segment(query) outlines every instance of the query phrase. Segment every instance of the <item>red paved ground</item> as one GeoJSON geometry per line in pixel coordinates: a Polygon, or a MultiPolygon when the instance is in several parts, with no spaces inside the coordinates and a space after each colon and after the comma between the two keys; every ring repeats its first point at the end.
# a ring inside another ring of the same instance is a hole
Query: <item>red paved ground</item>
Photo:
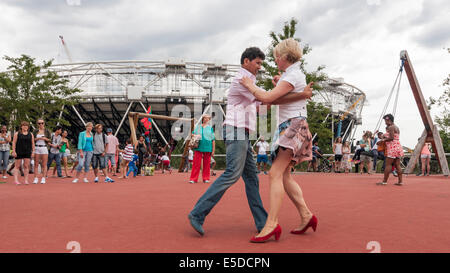
{"type": "MultiPolygon", "coordinates": [[[[209,185],[201,183],[193,185],[187,183],[188,175],[176,173],[171,175],[158,173],[154,176],[119,181],[113,184],[101,183],[84,183],[72,184],[70,179],[49,178],[46,185],[15,186],[10,177],[7,184],[0,184],[0,252],[70,252],[66,248],[68,241],[79,241],[82,252],[370,252],[366,248],[368,241],[379,241],[382,252],[450,252],[450,180],[442,176],[421,177],[411,176],[406,178],[404,187],[393,186],[394,177],[388,186],[376,186],[375,182],[380,181],[381,175],[363,176],[356,174],[300,174],[295,176],[302,187],[309,206],[319,219],[318,230],[301,236],[290,235],[288,231],[297,225],[297,214],[286,195],[279,220],[283,230],[280,241],[263,244],[252,244],[247,241],[256,231],[245,197],[243,180],[232,186],[207,218],[204,226],[206,234],[202,239],[189,225],[187,215],[199,197],[209,185]]],[[[268,207],[268,177],[261,174],[260,179],[263,202],[268,207]]]]}

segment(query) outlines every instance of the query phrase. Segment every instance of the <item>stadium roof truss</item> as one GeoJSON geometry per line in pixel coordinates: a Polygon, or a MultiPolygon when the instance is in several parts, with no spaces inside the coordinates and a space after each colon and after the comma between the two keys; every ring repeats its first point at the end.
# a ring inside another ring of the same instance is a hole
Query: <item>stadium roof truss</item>
{"type": "MultiPolygon", "coordinates": [[[[130,112],[140,111],[145,112],[147,107],[152,105],[152,114],[156,114],[169,116],[171,108],[177,104],[185,104],[191,106],[195,103],[201,103],[204,110],[211,103],[222,105],[226,104],[227,91],[236,72],[240,69],[240,65],[202,62],[187,62],[182,59],[170,58],[163,61],[141,61],[131,60],[58,64],[52,65],[49,69],[57,73],[62,77],[69,79],[69,87],[82,89],[81,103],[75,107],[67,108],[68,114],[63,115],[73,126],[70,131],[78,131],[84,128],[85,121],[99,122],[118,131],[118,136],[123,139],[131,134],[126,116],[130,112]]],[[[322,103],[331,110],[334,116],[346,114],[352,132],[355,125],[361,124],[361,113],[365,100],[365,93],[340,79],[330,79],[321,84],[322,89],[314,95],[313,100],[322,103]]],[[[170,134],[169,121],[159,121],[160,127],[164,134],[170,134]]],[[[144,128],[138,126],[138,132],[143,132],[144,128]]]]}

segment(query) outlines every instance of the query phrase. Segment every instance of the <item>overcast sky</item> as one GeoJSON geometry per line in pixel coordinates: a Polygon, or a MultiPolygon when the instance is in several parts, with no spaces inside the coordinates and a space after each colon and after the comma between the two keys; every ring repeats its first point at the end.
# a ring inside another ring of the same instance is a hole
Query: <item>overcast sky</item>
{"type": "MultiPolygon", "coordinates": [[[[438,97],[443,91],[442,82],[450,74],[450,56],[444,48],[450,47],[450,5],[448,0],[281,0],[221,0],[159,1],[145,0],[0,0],[0,55],[17,56],[23,53],[33,56],[40,60],[53,58],[60,62],[68,62],[59,41],[58,35],[64,35],[74,61],[115,60],[161,60],[171,57],[180,57],[190,61],[218,61],[238,65],[241,52],[248,46],[257,46],[266,51],[270,42],[268,35],[270,31],[280,31],[283,23],[293,17],[299,20],[297,37],[312,47],[312,52],[305,57],[311,70],[320,65],[325,65],[327,74],[332,77],[341,77],[367,94],[368,102],[363,111],[363,125],[361,130],[373,130],[395,79],[399,66],[399,52],[407,48],[425,97],[438,97]]],[[[424,128],[406,77],[404,78],[396,121],[401,131],[401,141],[404,146],[414,147],[424,128]]],[[[6,69],[6,62],[0,60],[0,70],[6,69]]],[[[433,118],[439,111],[432,111],[433,118]]]]}

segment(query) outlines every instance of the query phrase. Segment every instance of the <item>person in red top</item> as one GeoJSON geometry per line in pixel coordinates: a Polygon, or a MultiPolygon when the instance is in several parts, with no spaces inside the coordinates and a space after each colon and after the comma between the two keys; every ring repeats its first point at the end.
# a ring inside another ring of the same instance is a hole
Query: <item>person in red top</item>
{"type": "Polygon", "coordinates": [[[423,148],[421,152],[422,173],[423,174],[419,174],[419,176],[423,175],[423,176],[427,175],[428,177],[430,174],[430,162],[431,158],[430,143],[425,143],[423,148]]]}

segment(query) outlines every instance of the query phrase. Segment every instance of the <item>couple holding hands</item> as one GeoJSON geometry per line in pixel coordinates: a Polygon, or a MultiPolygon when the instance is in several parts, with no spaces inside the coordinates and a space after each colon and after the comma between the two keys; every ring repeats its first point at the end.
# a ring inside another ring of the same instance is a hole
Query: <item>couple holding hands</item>
{"type": "Polygon", "coordinates": [[[248,201],[258,233],[250,239],[250,242],[258,243],[265,242],[273,237],[278,240],[281,234],[281,228],[278,222],[278,216],[285,191],[296,207],[300,216],[299,225],[290,232],[296,234],[302,234],[311,226],[315,232],[317,225],[317,219],[306,205],[301,188],[291,175],[291,166],[312,159],[312,137],[306,120],[307,114],[307,101],[312,95],[312,83],[307,85],[305,76],[300,68],[300,61],[302,57],[302,49],[297,41],[291,38],[281,41],[272,51],[279,70],[283,72],[281,76],[274,77],[273,82],[275,86],[272,90],[266,91],[256,86],[256,76],[265,58],[264,53],[257,47],[246,48],[241,57],[241,68],[231,84],[228,95],[226,117],[224,122],[223,133],[226,146],[226,170],[219,178],[215,180],[199,200],[188,216],[191,225],[200,235],[204,234],[203,225],[205,218],[222,197],[226,190],[242,177],[245,183],[245,188],[248,201]],[[259,192],[259,181],[255,162],[253,158],[252,148],[249,138],[249,132],[256,130],[256,122],[257,108],[261,103],[278,105],[277,123],[278,127],[273,137],[273,142],[271,150],[272,164],[269,174],[270,184],[270,206],[269,213],[264,209],[259,192]]]}

